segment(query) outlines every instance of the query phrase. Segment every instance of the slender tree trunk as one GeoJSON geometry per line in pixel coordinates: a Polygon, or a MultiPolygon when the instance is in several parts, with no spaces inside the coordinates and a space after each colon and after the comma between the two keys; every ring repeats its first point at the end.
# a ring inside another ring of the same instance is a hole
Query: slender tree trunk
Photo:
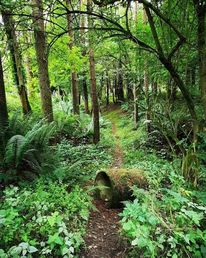
{"type": "Polygon", "coordinates": [[[3,73],[2,61],[1,56],[1,52],[0,55],[0,132],[8,123],[8,115],[7,106],[6,95],[4,82],[3,73]]]}
{"type": "MultiPolygon", "coordinates": [[[[82,74],[83,79],[82,80],[82,89],[84,101],[85,113],[89,114],[89,104],[88,91],[86,78],[86,74],[85,70],[82,74]]],[[[85,28],[84,30],[85,24],[85,16],[83,15],[80,17],[81,21],[81,37],[82,51],[82,55],[85,56],[86,56],[86,49],[85,44],[86,46],[85,33],[85,28]]],[[[84,0],[81,0],[80,5],[81,6],[81,10],[84,10],[84,0]]]]}
{"type": "MultiPolygon", "coordinates": [[[[93,127],[94,133],[93,137],[93,141],[96,145],[100,140],[100,134],[99,115],[99,106],[97,93],[96,80],[95,69],[94,52],[92,46],[92,41],[91,32],[89,35],[89,49],[90,47],[89,54],[90,71],[90,75],[91,93],[92,106],[93,114],[93,127]]],[[[87,11],[90,12],[92,11],[92,4],[91,0],[87,0],[87,11]]],[[[90,15],[88,15],[88,27],[91,28],[92,26],[92,21],[90,15]]]]}
{"type": "Polygon", "coordinates": [[[107,77],[106,90],[106,106],[108,106],[110,101],[109,97],[110,99],[110,81],[109,76],[107,73],[107,77]]]}
{"type": "MultiPolygon", "coordinates": [[[[72,91],[73,109],[73,113],[75,114],[79,114],[79,95],[78,84],[77,73],[76,71],[72,71],[71,76],[72,80],[72,91]]],[[[73,18],[72,14],[67,14],[68,33],[69,37],[69,47],[71,51],[73,49],[74,41],[74,37],[72,27],[72,22],[73,18]]],[[[66,0],[66,4],[69,10],[71,7],[71,0],[66,0]]]]}
{"type": "Polygon", "coordinates": [[[199,85],[201,93],[202,105],[203,105],[205,121],[206,119],[206,20],[205,22],[206,14],[206,4],[204,1],[198,0],[194,0],[195,7],[196,11],[198,26],[197,34],[198,40],[198,46],[199,66],[199,85]]]}
{"type": "Polygon", "coordinates": [[[3,69],[2,65],[1,52],[0,54],[0,161],[3,157],[3,155],[6,141],[5,137],[6,138],[5,130],[8,124],[8,116],[7,105],[5,88],[3,74],[3,69]]]}
{"type": "Polygon", "coordinates": [[[139,120],[138,115],[138,107],[137,100],[138,102],[137,93],[137,89],[135,84],[134,83],[133,89],[134,103],[134,129],[136,130],[138,126],[138,118],[139,120]]]}
{"type": "Polygon", "coordinates": [[[98,97],[100,104],[101,107],[102,99],[103,92],[105,80],[104,77],[104,73],[102,73],[102,76],[100,80],[100,85],[98,91],[98,97]]]}
{"type": "Polygon", "coordinates": [[[20,100],[22,105],[22,109],[24,114],[27,114],[31,112],[31,107],[29,102],[26,88],[25,83],[24,72],[23,74],[22,58],[20,53],[19,46],[16,35],[15,31],[14,22],[12,18],[11,13],[6,11],[2,11],[2,16],[7,36],[10,51],[13,69],[14,81],[17,87],[19,96],[20,96],[20,100]]]}
{"type": "MultiPolygon", "coordinates": [[[[138,126],[139,116],[139,107],[138,102],[137,85],[138,80],[140,85],[140,80],[137,76],[135,79],[135,83],[133,85],[133,103],[134,107],[133,111],[134,113],[133,117],[134,121],[134,129],[136,130],[138,126]]],[[[135,27],[137,31],[138,25],[138,20],[137,16],[138,10],[138,3],[136,0],[134,8],[134,15],[135,27]]],[[[138,61],[137,63],[138,57],[138,53],[137,48],[135,54],[136,60],[135,64],[136,72],[137,72],[139,68],[138,61]]]]}
{"type": "MultiPolygon", "coordinates": [[[[26,80],[27,84],[28,94],[30,97],[33,97],[35,92],[35,86],[33,82],[34,75],[32,69],[32,61],[29,51],[26,54],[25,59],[26,69],[26,73],[27,77],[26,80]]],[[[25,37],[27,46],[27,48],[29,48],[29,44],[31,44],[29,37],[29,36],[26,32],[24,36],[25,37]]]]}
{"type": "Polygon", "coordinates": [[[117,101],[122,102],[124,101],[124,96],[123,81],[122,70],[121,72],[122,68],[121,59],[119,62],[117,76],[116,92],[117,101]]]}
{"type": "Polygon", "coordinates": [[[33,0],[33,14],[34,28],[35,46],[37,59],[38,69],[39,78],[40,90],[41,97],[42,109],[44,116],[48,121],[49,122],[53,121],[53,115],[52,100],[51,93],[49,76],[48,67],[48,52],[46,40],[46,35],[44,26],[43,13],[43,5],[42,0],[33,0]]]}
{"type": "MultiPolygon", "coordinates": [[[[144,85],[146,101],[146,109],[147,107],[146,116],[146,120],[148,120],[147,127],[147,132],[150,132],[150,122],[149,122],[151,119],[151,109],[150,105],[149,88],[149,80],[148,65],[148,61],[146,56],[145,54],[144,69],[144,85]]],[[[148,20],[147,15],[145,9],[143,11],[143,20],[144,24],[147,24],[148,20]]]]}
{"type": "Polygon", "coordinates": [[[28,93],[30,97],[32,97],[35,95],[33,94],[35,90],[34,89],[33,78],[33,74],[31,66],[31,59],[28,53],[25,59],[26,66],[27,78],[27,83],[28,93]]]}
{"type": "MultiPolygon", "coordinates": [[[[88,92],[86,78],[84,77],[82,81],[82,86],[84,101],[85,113],[89,114],[89,109],[88,96],[88,92]]],[[[86,76],[86,74],[83,75],[86,76]]]]}
{"type": "Polygon", "coordinates": [[[113,85],[112,83],[111,88],[113,103],[115,104],[116,103],[115,98],[115,94],[116,80],[116,76],[113,81],[113,85]]]}
{"type": "Polygon", "coordinates": [[[95,67],[94,54],[93,49],[90,49],[89,55],[90,69],[90,73],[91,91],[92,106],[93,112],[93,121],[94,125],[93,126],[94,130],[94,134],[93,141],[95,144],[99,142],[100,138],[100,133],[99,116],[99,107],[97,93],[96,88],[96,84],[95,67]]]}

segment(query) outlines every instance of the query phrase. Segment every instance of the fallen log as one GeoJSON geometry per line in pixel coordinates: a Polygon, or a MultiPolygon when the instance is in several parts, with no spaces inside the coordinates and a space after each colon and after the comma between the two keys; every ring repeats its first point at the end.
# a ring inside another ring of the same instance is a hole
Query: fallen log
{"type": "Polygon", "coordinates": [[[98,171],[95,178],[96,194],[97,198],[104,200],[107,204],[108,207],[120,207],[122,202],[123,201],[132,199],[132,191],[131,187],[135,185],[139,187],[140,188],[146,188],[148,184],[145,175],[144,171],[143,171],[139,169],[129,169],[115,168],[111,168],[113,169],[102,170],[98,171]]]}

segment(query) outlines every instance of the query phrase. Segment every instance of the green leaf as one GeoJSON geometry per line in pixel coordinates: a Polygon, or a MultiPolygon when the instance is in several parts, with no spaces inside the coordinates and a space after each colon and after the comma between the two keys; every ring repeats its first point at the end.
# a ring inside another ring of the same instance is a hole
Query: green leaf
{"type": "Polygon", "coordinates": [[[69,248],[65,247],[62,249],[62,255],[64,255],[70,253],[69,250],[69,248]]]}
{"type": "Polygon", "coordinates": [[[48,244],[52,244],[53,243],[61,245],[63,245],[63,243],[62,239],[58,234],[58,233],[53,234],[55,235],[50,235],[48,240],[48,244]]]}
{"type": "Polygon", "coordinates": [[[29,246],[29,250],[28,248],[29,253],[33,253],[38,251],[38,249],[37,248],[33,246],[29,246]]]}

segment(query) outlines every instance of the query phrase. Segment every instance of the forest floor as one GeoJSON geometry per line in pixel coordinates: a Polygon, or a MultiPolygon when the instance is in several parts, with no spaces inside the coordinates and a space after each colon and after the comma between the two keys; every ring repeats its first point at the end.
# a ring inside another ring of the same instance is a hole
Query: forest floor
{"type": "MultiPolygon", "coordinates": [[[[86,247],[82,252],[80,256],[82,258],[126,258],[127,247],[123,239],[120,235],[119,231],[120,227],[119,221],[120,219],[118,214],[121,212],[121,209],[110,209],[106,207],[104,201],[99,200],[95,200],[94,204],[97,209],[91,212],[90,217],[87,228],[87,232],[85,237],[85,241],[86,247]]],[[[111,121],[112,125],[112,134],[115,140],[115,144],[114,148],[113,159],[111,166],[111,168],[120,168],[123,164],[123,152],[118,134],[118,127],[116,121],[118,117],[123,115],[123,114],[120,108],[116,106],[112,106],[104,113],[105,117],[111,121]]]]}

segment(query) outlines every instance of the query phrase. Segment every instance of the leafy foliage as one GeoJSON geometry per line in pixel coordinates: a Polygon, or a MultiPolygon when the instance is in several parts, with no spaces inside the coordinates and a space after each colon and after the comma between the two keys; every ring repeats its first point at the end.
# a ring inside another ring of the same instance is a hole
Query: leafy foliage
{"type": "Polygon", "coordinates": [[[166,257],[184,257],[189,255],[189,257],[205,257],[206,237],[206,231],[203,226],[205,222],[206,207],[200,203],[199,204],[193,201],[190,195],[190,192],[184,189],[180,189],[181,192],[165,189],[164,188],[154,192],[154,190],[146,191],[134,188],[134,194],[136,198],[132,203],[126,201],[124,210],[121,215],[123,217],[121,222],[123,227],[123,231],[130,240],[133,248],[132,257],[139,255],[144,254],[144,257],[157,257],[163,255],[166,257]]]}
{"type": "Polygon", "coordinates": [[[34,257],[31,255],[35,252],[35,256],[42,257],[52,256],[59,257],[73,257],[78,250],[83,241],[82,237],[85,232],[85,224],[88,218],[89,212],[89,208],[91,208],[91,200],[87,193],[78,187],[75,187],[69,194],[67,190],[67,185],[57,183],[50,181],[39,180],[33,185],[22,190],[15,186],[7,187],[4,191],[4,196],[0,206],[0,220],[1,234],[0,232],[1,241],[0,245],[1,257],[22,257],[22,255],[28,257],[34,257]]]}

